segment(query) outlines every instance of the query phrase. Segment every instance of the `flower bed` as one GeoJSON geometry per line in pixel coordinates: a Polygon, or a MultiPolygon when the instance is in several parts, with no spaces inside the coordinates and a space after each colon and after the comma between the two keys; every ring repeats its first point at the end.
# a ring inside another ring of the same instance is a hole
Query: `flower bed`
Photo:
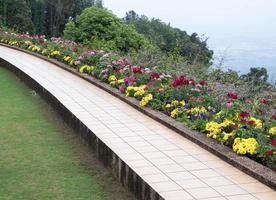
{"type": "Polygon", "coordinates": [[[247,156],[263,164],[275,169],[276,151],[276,116],[272,114],[266,114],[266,110],[272,109],[273,105],[272,99],[245,99],[241,97],[234,91],[228,91],[225,95],[225,100],[222,104],[217,98],[214,92],[213,83],[208,83],[204,80],[197,80],[183,75],[177,76],[164,72],[158,73],[151,69],[131,65],[126,58],[121,58],[117,55],[113,53],[108,53],[98,50],[93,50],[70,41],[65,41],[60,38],[54,38],[50,41],[45,40],[44,36],[31,36],[24,34],[16,34],[2,33],[0,36],[0,42],[26,49],[63,62],[79,70],[79,72],[88,74],[101,80],[118,89],[127,96],[136,98],[140,102],[140,106],[147,106],[164,113],[181,122],[192,129],[197,130],[205,134],[209,137],[232,148],[237,154],[247,156]]]}

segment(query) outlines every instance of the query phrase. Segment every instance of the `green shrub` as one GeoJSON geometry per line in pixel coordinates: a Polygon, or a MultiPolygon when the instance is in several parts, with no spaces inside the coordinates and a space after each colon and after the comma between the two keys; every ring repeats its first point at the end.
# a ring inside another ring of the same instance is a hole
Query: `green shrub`
{"type": "Polygon", "coordinates": [[[64,32],[64,38],[69,39],[86,44],[95,44],[96,46],[102,43],[107,42],[109,47],[115,50],[119,50],[125,52],[132,50],[139,50],[148,41],[141,34],[137,33],[134,27],[124,24],[124,22],[113,14],[107,10],[102,8],[96,7],[91,7],[84,10],[77,18],[75,22],[70,21],[66,25],[64,32]]]}

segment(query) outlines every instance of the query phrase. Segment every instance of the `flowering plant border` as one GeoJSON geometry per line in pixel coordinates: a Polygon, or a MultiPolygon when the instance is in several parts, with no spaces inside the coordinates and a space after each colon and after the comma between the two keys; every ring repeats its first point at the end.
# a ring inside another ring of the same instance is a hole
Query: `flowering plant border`
{"type": "Polygon", "coordinates": [[[112,95],[118,98],[136,109],[144,114],[161,123],[167,127],[175,131],[205,149],[214,154],[225,161],[239,169],[251,176],[252,176],[275,190],[276,190],[276,173],[271,169],[249,158],[244,156],[240,156],[235,153],[228,147],[219,143],[216,141],[196,131],[193,131],[184,126],[183,127],[183,123],[179,122],[165,114],[146,107],[142,107],[136,99],[128,97],[123,94],[116,88],[112,87],[112,86],[84,73],[81,73],[77,70],[73,68],[68,65],[53,59],[17,47],[4,44],[0,44],[2,46],[17,50],[39,58],[51,63],[89,82],[112,95]]]}

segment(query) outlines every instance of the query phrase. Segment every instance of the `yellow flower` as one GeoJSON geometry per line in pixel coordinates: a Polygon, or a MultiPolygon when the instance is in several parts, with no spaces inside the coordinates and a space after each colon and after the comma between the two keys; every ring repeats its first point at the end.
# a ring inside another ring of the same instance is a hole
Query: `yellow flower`
{"type": "Polygon", "coordinates": [[[116,82],[119,84],[123,84],[124,83],[124,79],[120,79],[116,82]]]}
{"type": "Polygon", "coordinates": [[[255,138],[250,138],[246,139],[240,138],[236,138],[234,141],[233,146],[233,150],[238,154],[243,155],[248,153],[252,155],[256,154],[256,149],[258,145],[258,143],[255,138]]]}
{"type": "Polygon", "coordinates": [[[130,94],[130,92],[135,92],[134,95],[136,97],[144,95],[145,91],[144,92],[145,88],[145,85],[143,85],[138,87],[134,86],[128,86],[126,90],[126,95],[129,96],[130,94]]]}
{"type": "Polygon", "coordinates": [[[112,76],[109,76],[108,80],[109,82],[116,81],[117,81],[117,79],[115,75],[110,75],[112,76]]]}
{"type": "Polygon", "coordinates": [[[90,74],[93,70],[94,72],[94,67],[92,66],[85,65],[83,66],[79,69],[79,72],[84,73],[84,72],[90,74]]]}
{"type": "Polygon", "coordinates": [[[53,56],[51,57],[58,56],[60,55],[60,51],[55,50],[54,52],[53,50],[51,54],[49,55],[53,56]]]}
{"type": "Polygon", "coordinates": [[[145,98],[144,96],[140,102],[140,105],[143,107],[147,105],[153,98],[152,94],[149,94],[145,96],[145,98]]]}
{"type": "Polygon", "coordinates": [[[211,137],[215,139],[218,133],[219,134],[220,134],[222,130],[220,129],[222,128],[220,124],[216,122],[212,121],[208,123],[207,122],[205,129],[206,130],[210,133],[206,135],[209,137],[211,137]]]}
{"type": "Polygon", "coordinates": [[[183,112],[179,109],[178,108],[174,109],[171,113],[171,117],[175,119],[177,118],[179,114],[180,114],[183,112]]]}
{"type": "Polygon", "coordinates": [[[264,126],[263,125],[262,121],[253,117],[251,117],[250,116],[249,121],[253,121],[256,128],[260,129],[264,126]]]}
{"type": "Polygon", "coordinates": [[[171,108],[171,104],[166,104],[165,108],[168,109],[170,109],[171,108]]]}
{"type": "Polygon", "coordinates": [[[197,107],[193,108],[186,112],[193,114],[193,115],[201,113],[205,113],[208,111],[203,107],[197,107]]]}
{"type": "Polygon", "coordinates": [[[221,127],[225,127],[224,128],[229,126],[233,124],[233,121],[228,119],[223,119],[225,120],[221,123],[220,124],[221,127]]]}
{"type": "Polygon", "coordinates": [[[273,127],[269,129],[269,134],[274,135],[276,135],[276,127],[273,127]]]}
{"type": "Polygon", "coordinates": [[[64,60],[65,62],[69,62],[71,59],[71,57],[69,56],[64,56],[64,60]]]}
{"type": "Polygon", "coordinates": [[[28,41],[25,41],[24,43],[29,46],[32,45],[32,42],[28,41]]]}
{"type": "Polygon", "coordinates": [[[225,133],[224,131],[223,140],[224,142],[228,140],[233,134],[234,133],[225,133]]]}
{"type": "Polygon", "coordinates": [[[185,101],[183,100],[179,102],[180,106],[184,106],[185,105],[185,101]]]}
{"type": "Polygon", "coordinates": [[[34,52],[39,52],[41,49],[40,48],[36,46],[32,46],[31,50],[34,52]]]}
{"type": "Polygon", "coordinates": [[[180,104],[178,100],[173,100],[171,103],[172,106],[176,107],[180,104]]]}

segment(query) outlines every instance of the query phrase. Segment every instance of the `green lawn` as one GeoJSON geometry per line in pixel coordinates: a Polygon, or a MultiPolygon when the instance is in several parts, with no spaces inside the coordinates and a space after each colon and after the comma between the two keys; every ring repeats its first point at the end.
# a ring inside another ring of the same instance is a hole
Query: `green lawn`
{"type": "Polygon", "coordinates": [[[12,73],[0,67],[0,199],[27,200],[62,199],[66,200],[75,199],[79,200],[84,199],[98,200],[107,199],[133,199],[131,195],[125,191],[109,172],[100,164],[90,150],[63,122],[51,108],[37,95],[16,78],[12,73]]]}

